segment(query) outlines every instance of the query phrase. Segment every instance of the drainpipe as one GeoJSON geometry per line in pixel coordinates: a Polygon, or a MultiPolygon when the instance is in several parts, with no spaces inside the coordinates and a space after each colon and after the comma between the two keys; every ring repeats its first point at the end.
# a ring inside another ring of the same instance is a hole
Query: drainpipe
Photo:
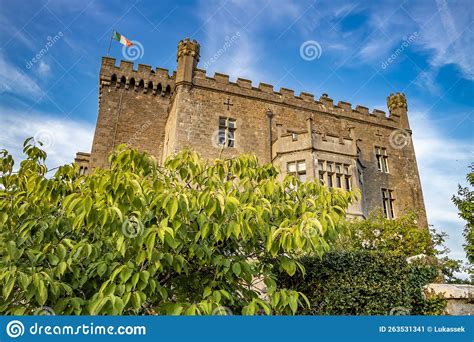
{"type": "Polygon", "coordinates": [[[266,114],[268,118],[269,127],[268,125],[269,133],[269,157],[270,164],[272,161],[272,119],[274,114],[273,113],[270,109],[267,109],[266,114]]]}

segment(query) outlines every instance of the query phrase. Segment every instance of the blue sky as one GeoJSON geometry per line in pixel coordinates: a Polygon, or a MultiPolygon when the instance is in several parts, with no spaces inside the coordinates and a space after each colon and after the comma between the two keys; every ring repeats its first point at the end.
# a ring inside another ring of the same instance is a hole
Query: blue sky
{"type": "MultiPolygon", "coordinates": [[[[260,82],[273,84],[276,89],[283,87],[315,94],[316,99],[324,92],[337,102],[341,100],[387,111],[386,98],[390,93],[400,91],[407,95],[408,107],[429,221],[435,228],[448,232],[452,258],[464,258],[462,231],[464,222],[459,219],[450,199],[460,183],[464,184],[468,165],[474,161],[474,87],[474,13],[471,1],[428,0],[424,1],[271,1],[267,0],[195,1],[31,1],[27,7],[19,1],[0,0],[0,120],[2,127],[0,146],[19,156],[21,143],[27,136],[35,136],[45,141],[51,167],[70,162],[77,150],[90,151],[97,113],[98,96],[97,91],[100,58],[107,53],[112,28],[142,45],[141,57],[134,62],[175,70],[176,43],[186,36],[201,42],[201,67],[206,64],[208,76],[216,72],[228,73],[234,81],[238,77],[251,79],[256,86],[260,82]],[[316,41],[316,58],[302,58],[300,48],[307,41],[316,41]],[[231,42],[222,54],[217,53],[227,42],[231,42]]],[[[121,45],[113,41],[110,55],[123,60],[121,45]]]]}

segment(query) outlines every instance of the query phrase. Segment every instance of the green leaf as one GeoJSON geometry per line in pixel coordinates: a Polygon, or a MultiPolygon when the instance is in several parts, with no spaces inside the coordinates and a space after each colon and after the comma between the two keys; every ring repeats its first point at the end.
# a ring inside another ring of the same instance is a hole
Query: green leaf
{"type": "Polygon", "coordinates": [[[10,276],[9,280],[7,282],[4,286],[2,292],[2,293],[4,300],[7,300],[12,290],[15,283],[15,278],[14,276],[10,276]]]}
{"type": "Polygon", "coordinates": [[[210,287],[206,287],[204,290],[203,294],[203,298],[207,298],[212,292],[212,289],[210,287]]]}
{"type": "Polygon", "coordinates": [[[39,305],[43,306],[46,302],[48,297],[48,292],[43,280],[39,280],[38,282],[38,286],[36,289],[36,299],[39,305]]]}
{"type": "Polygon", "coordinates": [[[175,216],[178,210],[179,203],[177,198],[175,197],[173,197],[167,204],[166,210],[167,208],[167,214],[168,214],[170,219],[172,220],[175,216]]]}
{"type": "Polygon", "coordinates": [[[98,265],[97,270],[98,275],[101,277],[104,275],[107,270],[107,265],[104,263],[102,263],[98,265]]]}
{"type": "Polygon", "coordinates": [[[138,292],[136,292],[132,294],[131,299],[131,303],[133,308],[135,309],[139,309],[141,305],[141,298],[138,292]]]}
{"type": "Polygon", "coordinates": [[[239,263],[237,262],[232,265],[232,270],[235,275],[239,276],[241,272],[241,267],[239,263]]]}

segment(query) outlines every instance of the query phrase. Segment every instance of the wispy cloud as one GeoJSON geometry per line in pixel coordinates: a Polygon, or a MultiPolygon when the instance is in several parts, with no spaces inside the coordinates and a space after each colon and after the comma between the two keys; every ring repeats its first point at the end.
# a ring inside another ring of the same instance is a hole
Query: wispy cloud
{"type": "MultiPolygon", "coordinates": [[[[473,160],[474,144],[473,137],[464,139],[457,138],[453,135],[447,136],[443,128],[449,122],[453,121],[452,117],[443,119],[436,122],[423,111],[415,110],[410,113],[410,121],[413,131],[413,136],[427,213],[429,222],[438,230],[446,231],[450,237],[447,244],[452,251],[452,256],[459,259],[464,259],[464,253],[460,247],[464,241],[462,231],[465,223],[457,214],[457,210],[450,198],[457,192],[457,184],[464,184],[464,178],[468,171],[468,166],[473,160]]],[[[469,117],[465,117],[460,120],[465,120],[462,124],[474,126],[469,117]]]]}
{"type": "Polygon", "coordinates": [[[14,65],[15,64],[9,63],[0,53],[0,93],[6,92],[14,94],[21,97],[33,97],[38,98],[42,96],[43,92],[41,88],[33,78],[29,76],[19,68],[14,65]]]}
{"type": "Polygon", "coordinates": [[[260,32],[266,25],[273,24],[275,29],[285,29],[293,20],[297,19],[300,12],[300,4],[283,1],[269,1],[236,0],[222,2],[204,1],[200,3],[199,15],[203,23],[201,28],[206,34],[206,39],[202,42],[206,49],[203,53],[204,60],[208,59],[225,44],[227,38],[239,32],[239,38],[231,48],[226,51],[225,55],[210,66],[208,70],[227,73],[233,78],[242,77],[256,81],[267,81],[262,74],[262,62],[265,56],[265,38],[260,32]]]}
{"type": "Polygon", "coordinates": [[[48,153],[47,165],[50,168],[73,162],[76,152],[81,151],[90,151],[91,147],[94,130],[94,126],[89,123],[74,121],[70,119],[64,119],[46,113],[38,112],[34,112],[30,113],[26,116],[23,112],[19,112],[8,108],[0,107],[0,121],[4,127],[8,127],[8,130],[3,130],[0,136],[0,149],[6,149],[14,156],[17,167],[24,156],[22,153],[22,144],[25,139],[32,136],[44,143],[43,149],[48,153]]]}

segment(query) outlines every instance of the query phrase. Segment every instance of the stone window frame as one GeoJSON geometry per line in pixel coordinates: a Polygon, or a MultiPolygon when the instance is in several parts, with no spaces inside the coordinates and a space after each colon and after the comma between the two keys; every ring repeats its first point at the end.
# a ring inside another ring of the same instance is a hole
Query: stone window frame
{"type": "Polygon", "coordinates": [[[385,173],[389,173],[388,157],[387,153],[387,149],[384,147],[379,146],[375,146],[375,154],[377,163],[377,167],[379,171],[385,173]]]}
{"type": "Polygon", "coordinates": [[[320,181],[329,188],[336,187],[348,191],[352,190],[352,169],[351,165],[346,163],[329,161],[318,159],[318,176],[320,181]]]}
{"type": "Polygon", "coordinates": [[[217,142],[219,146],[229,148],[235,148],[236,146],[235,132],[237,128],[236,122],[237,120],[231,117],[227,117],[219,116],[219,120],[218,124],[219,124],[218,134],[217,138],[218,140],[217,142]]]}
{"type": "Polygon", "coordinates": [[[385,188],[381,188],[382,200],[384,216],[388,219],[395,219],[395,201],[394,190],[392,189],[385,188]]]}
{"type": "Polygon", "coordinates": [[[299,181],[304,182],[307,180],[307,175],[306,160],[302,159],[304,160],[299,160],[287,162],[287,174],[290,175],[296,176],[299,181]],[[293,164],[294,168],[292,169],[293,164]]]}

